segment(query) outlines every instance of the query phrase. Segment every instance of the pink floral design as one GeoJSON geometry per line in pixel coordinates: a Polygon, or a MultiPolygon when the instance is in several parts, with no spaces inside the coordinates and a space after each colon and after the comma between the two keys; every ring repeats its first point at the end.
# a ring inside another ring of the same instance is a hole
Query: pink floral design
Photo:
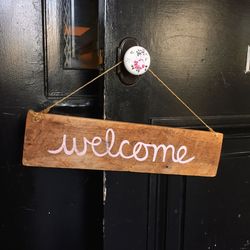
{"type": "Polygon", "coordinates": [[[138,59],[140,60],[135,60],[132,66],[132,69],[135,69],[138,73],[143,69],[145,68],[144,60],[142,59],[138,59]]]}

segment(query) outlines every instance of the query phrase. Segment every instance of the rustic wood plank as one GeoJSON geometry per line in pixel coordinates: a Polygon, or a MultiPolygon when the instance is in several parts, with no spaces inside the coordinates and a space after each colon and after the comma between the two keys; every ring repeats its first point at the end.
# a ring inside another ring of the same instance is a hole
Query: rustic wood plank
{"type": "Polygon", "coordinates": [[[148,125],[92,119],[49,114],[42,114],[29,111],[27,116],[23,156],[23,165],[32,166],[64,168],[107,170],[153,173],[182,175],[203,176],[209,176],[211,177],[216,175],[221,153],[223,134],[203,131],[148,125]]]}

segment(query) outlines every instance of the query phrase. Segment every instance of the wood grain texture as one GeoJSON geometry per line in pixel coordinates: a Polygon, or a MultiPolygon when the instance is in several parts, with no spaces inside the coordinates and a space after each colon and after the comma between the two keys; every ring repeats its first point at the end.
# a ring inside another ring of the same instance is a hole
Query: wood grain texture
{"type": "Polygon", "coordinates": [[[210,132],[166,127],[100,120],[50,114],[42,114],[39,120],[34,120],[34,111],[29,111],[27,116],[23,157],[23,164],[27,166],[34,166],[62,168],[91,169],[154,173],[183,175],[204,176],[214,176],[216,175],[221,153],[223,134],[210,132]],[[85,145],[87,148],[86,154],[79,156],[74,152],[67,156],[64,150],[56,154],[49,153],[48,150],[55,150],[61,147],[64,135],[67,136],[66,143],[68,151],[72,149],[73,142],[73,138],[76,138],[76,146],[80,152],[84,149],[84,137],[90,142],[85,145]],[[113,146],[109,150],[114,155],[121,151],[126,156],[131,156],[136,151],[137,158],[141,159],[145,156],[147,150],[148,154],[144,161],[140,161],[134,157],[127,159],[123,158],[121,154],[115,157],[108,154],[101,157],[95,155],[94,150],[99,153],[104,153],[111,144],[112,139],[109,133],[109,138],[106,137],[109,129],[113,129],[115,137],[113,146]],[[161,147],[156,152],[151,145],[166,145],[164,146],[172,145],[170,149],[166,151],[166,160],[161,147]],[[182,158],[184,150],[179,151],[179,157],[184,161],[195,157],[192,161],[185,163],[178,161],[178,149],[184,145],[188,151],[182,158]],[[94,137],[100,137],[102,142],[93,147],[94,137]],[[120,149],[121,142],[127,139],[129,143],[123,146],[121,150],[120,149]],[[140,142],[149,147],[144,146],[136,145],[140,142]]]}

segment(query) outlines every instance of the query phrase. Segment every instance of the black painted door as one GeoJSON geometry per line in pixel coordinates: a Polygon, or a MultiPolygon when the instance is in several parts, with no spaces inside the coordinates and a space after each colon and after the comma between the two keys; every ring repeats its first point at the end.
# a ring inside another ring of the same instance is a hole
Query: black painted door
{"type": "MultiPolygon", "coordinates": [[[[59,98],[69,92],[71,88],[76,88],[75,84],[80,84],[79,79],[83,81],[97,74],[97,70],[66,69],[62,63],[64,57],[60,50],[61,39],[63,35],[61,27],[62,1],[48,1],[32,0],[28,1],[8,0],[0,0],[0,56],[1,60],[0,77],[0,195],[1,199],[0,206],[0,249],[40,250],[87,249],[102,249],[102,222],[103,200],[102,183],[103,177],[101,171],[85,171],[45,169],[41,168],[26,168],[21,165],[23,139],[26,113],[28,109],[41,110],[55,99],[59,98]]],[[[89,117],[102,117],[102,92],[101,83],[81,93],[52,112],[71,114],[89,117]]]]}
{"type": "MultiPolygon", "coordinates": [[[[248,94],[250,90],[247,57],[247,52],[250,41],[250,1],[211,0],[207,1],[190,0],[186,1],[143,0],[139,2],[131,0],[126,1],[116,0],[99,1],[98,33],[99,39],[97,49],[105,39],[105,68],[116,62],[116,49],[124,37],[135,37],[150,52],[152,59],[152,69],[161,76],[163,80],[215,129],[225,133],[222,158],[217,178],[204,178],[106,172],[104,178],[102,172],[24,168],[21,163],[25,116],[28,109],[41,110],[54,100],[63,96],[86,80],[96,75],[98,71],[91,63],[82,67],[78,63],[70,66],[62,49],[64,30],[62,24],[63,6],[67,1],[54,0],[10,1],[0,1],[0,52],[1,58],[0,81],[0,186],[1,194],[0,221],[0,249],[99,249],[114,250],[207,249],[250,249],[250,187],[249,155],[250,143],[250,120],[248,94]],[[105,19],[105,37],[101,27],[105,19]]],[[[105,77],[105,89],[103,94],[101,81],[68,101],[53,111],[58,113],[101,118],[104,101],[105,116],[109,119],[169,126],[203,128],[185,109],[147,73],[133,86],[124,86],[114,71],[105,77]]],[[[90,13],[95,19],[86,24],[89,28],[96,24],[96,14],[90,13]]],[[[92,44],[88,43],[88,49],[93,50],[92,44]]],[[[83,54],[87,51],[77,47],[83,54]]]]}
{"type": "MultiPolygon", "coordinates": [[[[247,57],[250,40],[250,2],[246,0],[235,1],[231,0],[210,0],[206,1],[194,0],[181,1],[157,0],[128,1],[116,0],[106,0],[105,44],[105,63],[106,69],[116,62],[116,49],[125,37],[134,37],[151,53],[151,68],[187,103],[211,126],[216,130],[225,133],[222,156],[217,177],[213,178],[185,177],[127,173],[106,172],[106,194],[104,214],[105,237],[104,250],[153,250],[168,249],[172,250],[217,249],[222,250],[250,249],[250,162],[249,158],[250,148],[249,131],[250,125],[250,104],[249,100],[250,86],[249,64],[247,57]]],[[[107,119],[181,127],[204,128],[187,110],[148,73],[142,76],[136,84],[128,86],[122,84],[114,71],[105,78],[105,114],[107,119]]]]}

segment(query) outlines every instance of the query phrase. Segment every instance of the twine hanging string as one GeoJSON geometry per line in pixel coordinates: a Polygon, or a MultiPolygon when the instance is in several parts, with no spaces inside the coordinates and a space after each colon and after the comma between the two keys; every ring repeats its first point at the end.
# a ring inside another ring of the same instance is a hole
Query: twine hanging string
{"type": "Polygon", "coordinates": [[[183,100],[175,94],[175,92],[170,89],[165,82],[158,77],[158,75],[157,75],[150,69],[147,70],[162,84],[162,85],[180,102],[197,118],[204,126],[208,128],[210,132],[214,132],[215,134],[215,132],[209,125],[208,126],[204,120],[203,122],[203,119],[194,112],[183,100]]]}
{"type": "MultiPolygon", "coordinates": [[[[51,109],[64,101],[79,91],[83,89],[95,81],[109,72],[118,66],[123,62],[121,61],[119,62],[102,73],[86,83],[72,92],[66,96],[60,99],[51,105],[40,112],[38,113],[34,113],[35,119],[40,119],[40,114],[44,114],[48,113],[51,109]]],[[[181,98],[177,96],[177,94],[168,87],[166,83],[162,80],[150,69],[147,70],[165,87],[165,88],[179,101],[199,120],[205,127],[207,127],[210,132],[215,132],[211,127],[207,125],[203,119],[194,112],[181,98]]]]}

